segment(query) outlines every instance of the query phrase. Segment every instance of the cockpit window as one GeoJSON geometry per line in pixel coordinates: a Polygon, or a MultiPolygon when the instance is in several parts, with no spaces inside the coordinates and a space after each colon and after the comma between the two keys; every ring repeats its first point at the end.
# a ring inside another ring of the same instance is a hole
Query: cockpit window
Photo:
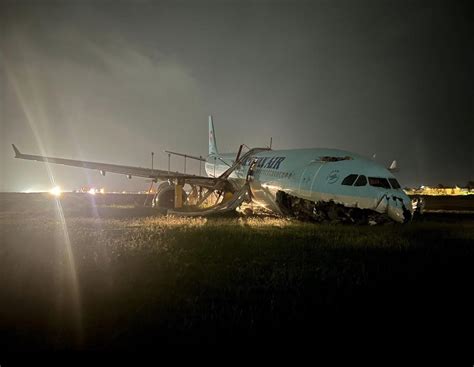
{"type": "Polygon", "coordinates": [[[387,179],[385,178],[369,177],[369,184],[372,186],[376,187],[380,187],[388,189],[391,189],[390,185],[387,179]]]}
{"type": "Polygon", "coordinates": [[[344,179],[341,184],[344,185],[351,186],[354,182],[356,179],[358,175],[356,174],[351,174],[344,178],[344,179]]]}
{"type": "Polygon", "coordinates": [[[365,186],[367,184],[367,180],[366,176],[362,175],[361,174],[355,182],[354,186],[365,186]]]}
{"type": "Polygon", "coordinates": [[[400,189],[401,187],[397,180],[394,178],[390,178],[388,179],[393,189],[400,189]]]}

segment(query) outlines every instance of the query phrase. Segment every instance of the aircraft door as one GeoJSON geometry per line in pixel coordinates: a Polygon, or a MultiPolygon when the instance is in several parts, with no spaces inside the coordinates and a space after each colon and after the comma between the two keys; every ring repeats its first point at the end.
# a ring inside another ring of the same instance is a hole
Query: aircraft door
{"type": "Polygon", "coordinates": [[[299,196],[306,197],[311,198],[312,192],[315,188],[315,180],[322,166],[321,162],[312,162],[305,166],[300,177],[299,186],[299,196]]]}
{"type": "Polygon", "coordinates": [[[324,172],[325,164],[321,162],[320,162],[319,161],[318,166],[314,173],[311,184],[311,192],[317,191],[319,186],[318,183],[319,183],[318,178],[320,175],[323,170],[324,172]]]}
{"type": "Polygon", "coordinates": [[[341,175],[340,171],[331,164],[329,164],[326,162],[322,162],[321,165],[315,174],[311,187],[312,191],[327,192],[332,192],[332,186],[336,185],[340,183],[341,175]]]}

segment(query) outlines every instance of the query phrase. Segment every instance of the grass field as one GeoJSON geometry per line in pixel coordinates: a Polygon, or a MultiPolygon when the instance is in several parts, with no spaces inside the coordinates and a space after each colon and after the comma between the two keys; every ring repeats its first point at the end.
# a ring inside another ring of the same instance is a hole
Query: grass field
{"type": "Polygon", "coordinates": [[[428,214],[418,221],[405,225],[364,226],[318,225],[277,218],[242,217],[206,219],[185,219],[152,215],[152,209],[134,207],[133,203],[94,203],[87,195],[64,197],[58,202],[47,195],[0,194],[0,342],[3,350],[69,350],[73,349],[122,350],[150,349],[168,343],[312,343],[321,338],[336,343],[360,339],[362,335],[370,335],[367,340],[399,340],[401,344],[427,340],[455,340],[462,348],[472,342],[474,302],[472,298],[474,273],[474,214],[428,214]]]}

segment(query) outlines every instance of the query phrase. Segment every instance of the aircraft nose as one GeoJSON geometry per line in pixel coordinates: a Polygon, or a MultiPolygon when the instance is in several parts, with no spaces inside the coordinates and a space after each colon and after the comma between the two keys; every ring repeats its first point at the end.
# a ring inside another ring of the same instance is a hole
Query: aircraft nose
{"type": "Polygon", "coordinates": [[[412,218],[411,206],[408,198],[404,198],[397,195],[390,195],[388,202],[387,213],[390,218],[396,221],[401,223],[405,223],[409,222],[412,218]]]}

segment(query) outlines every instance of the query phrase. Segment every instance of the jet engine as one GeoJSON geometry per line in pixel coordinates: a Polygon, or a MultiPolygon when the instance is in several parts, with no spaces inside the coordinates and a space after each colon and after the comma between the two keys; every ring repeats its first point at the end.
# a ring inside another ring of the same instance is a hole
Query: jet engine
{"type": "MultiPolygon", "coordinates": [[[[171,183],[167,182],[162,182],[158,187],[157,192],[154,197],[152,201],[152,207],[170,209],[175,209],[175,185],[171,183]]],[[[182,202],[186,201],[187,196],[184,190],[182,190],[182,202]]]]}

